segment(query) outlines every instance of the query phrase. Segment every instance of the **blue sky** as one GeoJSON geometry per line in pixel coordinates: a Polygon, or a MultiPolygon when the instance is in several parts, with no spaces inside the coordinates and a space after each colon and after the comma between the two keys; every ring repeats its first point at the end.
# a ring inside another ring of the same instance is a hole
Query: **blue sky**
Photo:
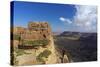
{"type": "MultiPolygon", "coordinates": [[[[70,31],[81,31],[82,33],[81,29],[78,28],[82,28],[75,25],[78,25],[73,21],[74,19],[75,14],[76,16],[77,10],[75,5],[61,4],[55,4],[41,3],[25,2],[15,1],[14,4],[14,15],[13,13],[14,17],[13,15],[14,19],[14,26],[18,26],[27,27],[28,22],[31,21],[45,21],[49,22],[49,23],[51,27],[53,32],[57,32],[70,31]]],[[[83,30],[83,32],[87,32],[89,31],[83,30]]]]}

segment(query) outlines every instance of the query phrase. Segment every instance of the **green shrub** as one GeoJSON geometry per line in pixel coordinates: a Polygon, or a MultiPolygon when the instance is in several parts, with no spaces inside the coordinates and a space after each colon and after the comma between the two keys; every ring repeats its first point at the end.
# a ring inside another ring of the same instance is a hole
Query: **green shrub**
{"type": "Polygon", "coordinates": [[[19,56],[24,54],[26,52],[24,50],[20,49],[16,49],[15,51],[17,55],[15,56],[19,56]]]}
{"type": "Polygon", "coordinates": [[[47,59],[45,58],[49,58],[48,57],[51,53],[51,51],[49,50],[45,50],[37,56],[37,60],[41,62],[44,62],[44,58],[47,59]]]}
{"type": "Polygon", "coordinates": [[[45,61],[42,57],[38,57],[36,58],[38,62],[45,62],[45,61]]]}
{"type": "Polygon", "coordinates": [[[15,49],[16,55],[17,56],[19,56],[25,54],[32,54],[30,53],[25,52],[23,49],[15,49]]]}
{"type": "Polygon", "coordinates": [[[48,57],[51,53],[51,51],[49,50],[45,50],[39,55],[46,58],[48,58],[48,57]]]}
{"type": "Polygon", "coordinates": [[[13,36],[14,41],[15,40],[19,40],[20,38],[20,36],[15,34],[13,36]]]}
{"type": "Polygon", "coordinates": [[[37,46],[41,45],[38,43],[40,42],[34,41],[24,41],[23,44],[26,45],[37,46]]]}
{"type": "Polygon", "coordinates": [[[42,44],[44,46],[48,45],[49,41],[50,40],[44,39],[42,40],[40,40],[40,44],[42,44]]]}
{"type": "Polygon", "coordinates": [[[24,41],[23,44],[28,44],[34,46],[44,46],[48,45],[49,41],[50,40],[42,39],[44,40],[40,40],[30,41],[24,41]]]}

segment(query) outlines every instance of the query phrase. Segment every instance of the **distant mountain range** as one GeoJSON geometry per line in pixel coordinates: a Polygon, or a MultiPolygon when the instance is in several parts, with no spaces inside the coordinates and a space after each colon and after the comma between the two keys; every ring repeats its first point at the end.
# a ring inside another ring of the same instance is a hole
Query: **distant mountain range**
{"type": "Polygon", "coordinates": [[[76,32],[64,31],[64,32],[59,35],[62,36],[77,36],[84,37],[93,36],[97,36],[97,33],[93,33],[81,32],[76,32]]]}
{"type": "Polygon", "coordinates": [[[83,32],[76,32],[64,31],[65,32],[60,33],[62,32],[54,32],[53,35],[66,37],[79,37],[80,40],[97,40],[97,33],[93,33],[83,32]]]}
{"type": "Polygon", "coordinates": [[[59,35],[63,32],[53,32],[53,35],[59,35]]]}
{"type": "Polygon", "coordinates": [[[74,62],[89,61],[96,61],[97,59],[97,33],[93,33],[81,32],[77,32],[63,31],[65,32],[60,33],[62,34],[56,35],[55,39],[56,38],[55,44],[61,47],[58,48],[64,47],[63,48],[70,53],[71,57],[71,58],[74,62]]]}

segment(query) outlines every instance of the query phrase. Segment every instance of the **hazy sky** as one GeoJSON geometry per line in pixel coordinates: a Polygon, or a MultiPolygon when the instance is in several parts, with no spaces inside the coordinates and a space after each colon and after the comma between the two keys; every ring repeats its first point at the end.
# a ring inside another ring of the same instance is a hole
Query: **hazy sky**
{"type": "Polygon", "coordinates": [[[22,26],[27,27],[28,22],[31,21],[45,21],[49,22],[49,23],[51,27],[54,32],[68,31],[72,31],[87,32],[96,32],[97,30],[97,7],[95,6],[88,6],[76,5],[60,4],[52,4],[42,3],[26,2],[21,2],[15,1],[13,7],[14,5],[14,12],[13,16],[14,20],[14,26],[22,26]]]}

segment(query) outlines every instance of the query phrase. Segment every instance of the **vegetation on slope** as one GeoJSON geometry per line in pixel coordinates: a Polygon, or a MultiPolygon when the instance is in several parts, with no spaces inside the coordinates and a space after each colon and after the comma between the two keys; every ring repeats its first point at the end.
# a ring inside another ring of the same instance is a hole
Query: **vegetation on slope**
{"type": "Polygon", "coordinates": [[[15,40],[19,40],[20,38],[20,36],[19,35],[15,35],[14,33],[13,38],[15,40]]]}
{"type": "Polygon", "coordinates": [[[31,41],[24,41],[23,44],[26,45],[30,45],[35,47],[36,46],[44,46],[48,45],[49,41],[50,40],[44,39],[43,40],[39,40],[31,41]]]}
{"type": "Polygon", "coordinates": [[[48,58],[51,53],[51,51],[49,50],[45,50],[37,56],[37,60],[40,62],[45,63],[46,59],[48,58]]]}

